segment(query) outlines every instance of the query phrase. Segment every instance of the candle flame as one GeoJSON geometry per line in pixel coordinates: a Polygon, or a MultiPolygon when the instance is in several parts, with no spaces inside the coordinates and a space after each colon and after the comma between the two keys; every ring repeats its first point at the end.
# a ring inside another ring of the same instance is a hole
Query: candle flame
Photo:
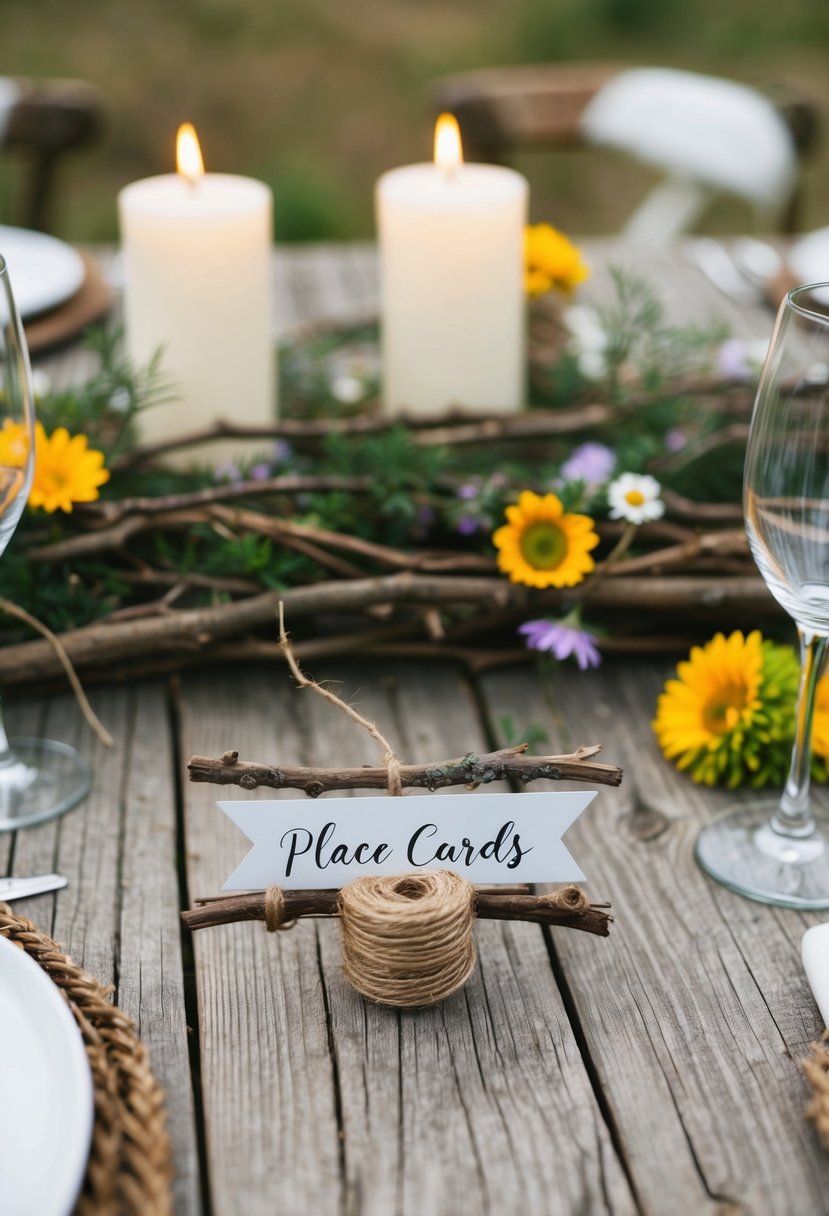
{"type": "Polygon", "coordinates": [[[442,113],[437,120],[435,129],[434,150],[434,158],[436,165],[448,175],[452,174],[463,162],[462,146],[460,128],[456,119],[451,113],[442,113]]]}
{"type": "Polygon", "coordinates": [[[190,185],[194,185],[204,174],[204,167],[202,155],[196,132],[192,124],[184,123],[178,128],[176,145],[177,161],[177,171],[190,185]]]}

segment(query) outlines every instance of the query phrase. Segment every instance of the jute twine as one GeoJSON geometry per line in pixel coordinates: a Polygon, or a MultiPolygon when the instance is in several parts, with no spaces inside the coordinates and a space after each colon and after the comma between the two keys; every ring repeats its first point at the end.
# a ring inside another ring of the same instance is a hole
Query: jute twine
{"type": "Polygon", "coordinates": [[[341,889],[339,900],[344,976],[362,995],[380,1004],[401,1007],[432,1006],[462,987],[474,968],[477,957],[472,933],[475,920],[473,887],[457,874],[447,871],[389,877],[365,876],[341,889]]]}
{"type": "Polygon", "coordinates": [[[90,1155],[84,1186],[76,1207],[77,1216],[169,1216],[173,1212],[171,1187],[173,1173],[163,1091],[151,1072],[148,1052],[131,1018],[111,1003],[112,986],[106,988],[72,962],[49,937],[28,920],[13,913],[8,905],[0,902],[0,933],[30,955],[60,988],[81,1031],[93,1077],[95,1117],[90,1155]]]}
{"type": "Polygon", "coordinates": [[[824,1033],[820,1043],[812,1044],[812,1054],[802,1065],[804,1073],[813,1090],[813,1097],[806,1111],[807,1117],[814,1121],[818,1133],[825,1147],[829,1150],[829,1028],[824,1033]]]}

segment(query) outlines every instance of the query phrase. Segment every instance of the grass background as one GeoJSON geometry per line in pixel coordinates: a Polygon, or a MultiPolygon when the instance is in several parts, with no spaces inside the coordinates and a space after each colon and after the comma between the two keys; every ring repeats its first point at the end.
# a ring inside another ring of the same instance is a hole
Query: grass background
{"type": "MultiPolygon", "coordinates": [[[[113,240],[116,235],[116,191],[130,180],[172,169],[175,126],[187,118],[199,129],[208,169],[249,174],[269,182],[276,195],[276,233],[281,240],[337,239],[372,235],[372,183],[384,169],[430,156],[433,82],[446,73],[499,64],[584,60],[667,65],[720,74],[758,85],[788,84],[815,101],[829,120],[829,2],[823,0],[462,0],[72,0],[3,0],[0,74],[81,77],[101,88],[109,114],[106,141],[65,169],[57,228],[72,240],[113,240]]],[[[532,180],[534,219],[547,219],[576,234],[612,230],[649,186],[643,172],[594,152],[525,155],[519,166],[532,180]]],[[[805,229],[829,223],[829,140],[824,140],[808,168],[800,223],[805,229]]],[[[735,204],[720,209],[709,222],[719,228],[748,227],[748,215],[735,204]]]]}

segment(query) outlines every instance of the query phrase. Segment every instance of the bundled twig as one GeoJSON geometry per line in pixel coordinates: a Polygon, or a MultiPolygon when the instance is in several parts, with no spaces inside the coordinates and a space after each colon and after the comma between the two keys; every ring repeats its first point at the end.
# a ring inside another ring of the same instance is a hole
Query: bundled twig
{"type": "MultiPolygon", "coordinates": [[[[287,418],[271,425],[244,425],[229,419],[217,419],[209,426],[156,443],[135,447],[121,457],[114,467],[120,469],[145,464],[186,448],[221,440],[286,440],[298,448],[315,448],[332,434],[361,437],[379,434],[401,426],[412,432],[416,443],[423,446],[466,445],[546,438],[578,433],[617,421],[652,404],[652,397],[634,395],[620,404],[587,401],[571,409],[534,409],[521,414],[484,414],[467,411],[451,411],[432,416],[401,414],[391,417],[373,411],[345,418],[287,418]]],[[[720,397],[728,393],[731,407],[743,413],[750,413],[753,397],[752,386],[719,377],[687,376],[664,386],[664,396],[720,397]]]]}
{"type": "MultiPolygon", "coordinates": [[[[566,594],[555,590],[536,592],[498,577],[471,577],[403,572],[369,578],[334,581],[257,594],[239,600],[203,608],[171,610],[150,617],[112,623],[100,622],[60,634],[63,649],[78,671],[103,668],[135,659],[146,665],[152,656],[178,655],[184,664],[195,654],[210,656],[218,645],[271,623],[280,600],[304,618],[316,613],[352,615],[381,607],[394,610],[434,607],[447,611],[471,605],[486,613],[560,611],[573,601],[566,594]]],[[[663,614],[751,615],[752,619],[784,616],[759,575],[720,576],[619,576],[603,580],[591,593],[591,609],[663,614]]],[[[17,684],[52,678],[62,670],[61,663],[48,641],[29,641],[0,649],[0,684],[17,684]]],[[[329,646],[327,654],[344,653],[353,648],[349,634],[344,632],[336,646],[329,646]]]]}

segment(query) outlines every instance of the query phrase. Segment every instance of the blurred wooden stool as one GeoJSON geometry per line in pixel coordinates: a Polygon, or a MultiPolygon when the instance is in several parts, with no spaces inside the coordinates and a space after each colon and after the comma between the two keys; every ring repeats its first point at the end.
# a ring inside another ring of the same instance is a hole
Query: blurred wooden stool
{"type": "Polygon", "coordinates": [[[27,228],[49,231],[52,220],[59,166],[66,156],[94,144],[104,130],[104,109],[99,91],[84,82],[72,80],[51,80],[37,81],[16,79],[7,81],[10,103],[5,118],[5,127],[0,144],[7,155],[25,162],[25,177],[20,189],[15,191],[15,208],[8,221],[27,228]]]}

